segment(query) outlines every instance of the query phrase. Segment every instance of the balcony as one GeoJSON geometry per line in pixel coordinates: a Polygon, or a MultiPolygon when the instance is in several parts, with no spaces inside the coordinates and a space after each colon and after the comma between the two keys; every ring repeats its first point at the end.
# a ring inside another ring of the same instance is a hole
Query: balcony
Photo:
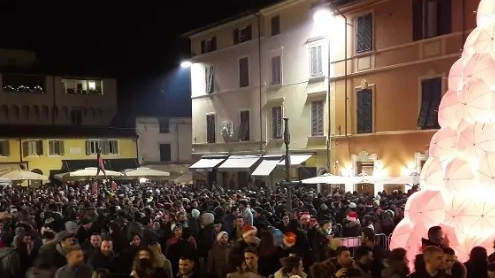
{"type": "Polygon", "coordinates": [[[46,77],[39,75],[30,75],[8,74],[3,74],[2,79],[3,91],[7,93],[31,93],[40,94],[45,93],[45,85],[46,77]]]}
{"type": "Polygon", "coordinates": [[[62,79],[65,94],[78,95],[103,95],[102,84],[102,80],[97,80],[77,79],[62,79]]]}

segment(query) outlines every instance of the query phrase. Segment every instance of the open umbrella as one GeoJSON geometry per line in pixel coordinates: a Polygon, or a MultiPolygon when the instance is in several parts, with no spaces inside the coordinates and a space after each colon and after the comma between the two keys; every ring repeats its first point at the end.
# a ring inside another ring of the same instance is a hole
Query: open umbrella
{"type": "Polygon", "coordinates": [[[301,182],[304,184],[345,184],[350,182],[350,179],[346,177],[338,176],[333,175],[329,173],[327,173],[320,176],[315,177],[302,180],[301,182]]]}
{"type": "MultiPolygon", "coordinates": [[[[59,180],[64,181],[77,180],[83,178],[88,178],[95,177],[98,170],[98,168],[94,167],[90,167],[83,169],[74,171],[55,175],[55,178],[59,180]]],[[[122,173],[110,170],[105,170],[107,178],[108,177],[114,177],[123,176],[123,174],[122,173]]],[[[102,171],[101,170],[98,176],[99,177],[104,177],[104,175],[102,171]]]]}
{"type": "Polygon", "coordinates": [[[125,170],[123,174],[127,177],[144,178],[156,178],[169,177],[170,173],[169,172],[157,170],[145,167],[138,167],[140,168],[125,170]]]}
{"type": "Polygon", "coordinates": [[[13,181],[26,180],[31,180],[35,181],[40,180],[49,180],[49,177],[32,172],[31,171],[18,169],[5,174],[1,176],[0,175],[0,179],[4,179],[13,181]]]}

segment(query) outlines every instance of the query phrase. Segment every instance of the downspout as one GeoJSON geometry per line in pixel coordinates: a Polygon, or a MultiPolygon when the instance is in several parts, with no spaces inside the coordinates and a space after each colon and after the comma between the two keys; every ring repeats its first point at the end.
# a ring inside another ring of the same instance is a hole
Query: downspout
{"type": "Polygon", "coordinates": [[[176,123],[176,143],[177,141],[176,145],[177,149],[176,161],[179,162],[180,160],[180,148],[179,131],[179,124],[180,124],[178,120],[176,123]]]}
{"type": "Polygon", "coordinates": [[[258,13],[256,14],[257,18],[258,40],[258,53],[259,81],[259,129],[260,135],[259,150],[261,156],[263,153],[263,122],[262,117],[263,113],[262,111],[263,107],[262,100],[262,67],[261,36],[261,15],[258,13]]]}
{"type": "Polygon", "coordinates": [[[138,165],[136,166],[141,166],[141,163],[139,155],[139,146],[138,142],[139,138],[139,136],[138,134],[136,139],[135,137],[136,156],[137,163],[138,165]]]}
{"type": "Polygon", "coordinates": [[[338,14],[344,18],[344,29],[345,27],[344,34],[344,67],[344,92],[345,96],[344,109],[345,113],[344,118],[345,123],[344,124],[344,130],[346,138],[348,137],[348,98],[349,100],[348,93],[348,18],[337,8],[334,9],[338,14]]]}
{"type": "Polygon", "coordinates": [[[18,139],[19,145],[19,158],[20,166],[23,165],[24,161],[23,160],[23,152],[22,143],[22,139],[18,139]]]}

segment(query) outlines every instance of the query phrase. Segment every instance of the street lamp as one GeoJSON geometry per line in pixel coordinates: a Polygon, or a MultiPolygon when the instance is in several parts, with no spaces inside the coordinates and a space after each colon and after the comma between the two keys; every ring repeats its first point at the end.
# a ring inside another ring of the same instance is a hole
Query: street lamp
{"type": "Polygon", "coordinates": [[[192,66],[192,62],[189,60],[185,60],[183,61],[182,61],[180,65],[182,69],[183,68],[190,68],[192,66]]]}
{"type": "Polygon", "coordinates": [[[287,190],[287,199],[286,201],[288,210],[292,213],[292,183],[290,180],[290,170],[291,162],[289,146],[290,142],[290,137],[289,126],[288,122],[289,120],[288,118],[284,118],[284,133],[285,155],[285,180],[283,184],[287,190]]]}

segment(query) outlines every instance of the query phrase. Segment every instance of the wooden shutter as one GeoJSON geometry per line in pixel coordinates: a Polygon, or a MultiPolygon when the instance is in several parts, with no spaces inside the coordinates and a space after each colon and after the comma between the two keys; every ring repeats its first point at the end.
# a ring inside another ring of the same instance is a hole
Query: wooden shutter
{"type": "Polygon", "coordinates": [[[373,17],[371,13],[364,15],[357,18],[356,23],[357,25],[356,52],[359,53],[367,52],[372,50],[373,38],[373,17]]]}
{"type": "Polygon", "coordinates": [[[275,56],[277,57],[272,57],[271,65],[272,67],[272,78],[271,83],[272,85],[276,85],[281,84],[281,56],[275,56]]]}
{"type": "Polygon", "coordinates": [[[206,42],[207,41],[203,40],[201,42],[201,52],[202,54],[206,53],[206,42]]]}
{"type": "Polygon", "coordinates": [[[429,104],[425,127],[433,129],[439,128],[438,117],[438,111],[441,100],[442,92],[442,78],[435,78],[425,81],[427,85],[428,94],[430,95],[429,100],[430,98],[430,104],[429,104]]]}
{"type": "Polygon", "coordinates": [[[314,136],[319,136],[323,135],[323,113],[324,108],[323,101],[315,101],[311,103],[311,135],[314,136]]]}
{"type": "Polygon", "coordinates": [[[214,67],[212,66],[206,66],[205,69],[205,85],[206,93],[213,93],[214,91],[214,67]]]}
{"type": "Polygon", "coordinates": [[[89,140],[85,142],[86,154],[87,155],[91,155],[91,140],[90,142],[89,140]]]}
{"type": "Polygon", "coordinates": [[[23,157],[25,157],[29,155],[29,141],[26,141],[22,143],[22,147],[23,157]]]}
{"type": "Polygon", "coordinates": [[[280,16],[278,15],[271,17],[271,35],[274,36],[280,34],[280,16]]]}
{"type": "Polygon", "coordinates": [[[239,59],[239,86],[241,87],[245,87],[249,86],[249,61],[247,57],[246,57],[239,59]]]}
{"type": "Polygon", "coordinates": [[[233,43],[235,44],[239,44],[240,40],[239,42],[239,29],[234,29],[233,32],[233,43]]]}
{"type": "Polygon", "coordinates": [[[252,38],[252,25],[247,25],[249,26],[246,26],[245,30],[246,34],[245,37],[246,35],[245,41],[251,40],[252,38]]]}
{"type": "Polygon", "coordinates": [[[282,106],[272,107],[272,138],[277,139],[282,138],[282,106]]]}
{"type": "Polygon", "coordinates": [[[242,141],[249,141],[250,139],[250,118],[249,111],[241,111],[240,114],[240,120],[239,135],[239,139],[242,141]]]}
{"type": "Polygon", "coordinates": [[[322,75],[323,74],[322,55],[322,49],[321,45],[315,45],[310,47],[310,51],[311,71],[311,77],[318,77],[322,75]]]}
{"type": "Polygon", "coordinates": [[[35,144],[36,144],[36,154],[39,155],[43,155],[44,152],[43,147],[43,141],[41,140],[37,140],[35,144]]]}
{"type": "Polygon", "coordinates": [[[65,155],[65,146],[64,141],[60,140],[59,142],[58,140],[59,148],[60,155],[63,155],[61,156],[65,155]]]}
{"type": "Polygon", "coordinates": [[[438,34],[441,35],[450,34],[452,30],[452,0],[439,0],[438,3],[438,34]]]}
{"type": "Polygon", "coordinates": [[[424,10],[423,1],[425,0],[413,0],[412,5],[412,21],[413,41],[422,40],[423,38],[423,27],[424,15],[423,17],[424,10]]]}
{"type": "Polygon", "coordinates": [[[217,48],[217,41],[216,37],[212,37],[211,40],[211,47],[210,51],[215,51],[217,48]]]}
{"type": "Polygon", "coordinates": [[[210,114],[206,116],[207,124],[207,131],[206,129],[207,135],[207,143],[215,143],[216,139],[215,137],[216,135],[216,128],[215,124],[216,124],[215,116],[214,114],[210,114]]]}
{"type": "Polygon", "coordinates": [[[423,129],[427,128],[427,123],[428,115],[430,110],[430,106],[432,101],[431,96],[432,98],[432,94],[430,94],[430,84],[427,80],[423,80],[421,84],[421,104],[420,111],[418,117],[417,126],[423,129]]]}
{"type": "Polygon", "coordinates": [[[373,108],[372,89],[362,89],[357,92],[357,134],[368,133],[372,133],[373,123],[373,108]]]}

